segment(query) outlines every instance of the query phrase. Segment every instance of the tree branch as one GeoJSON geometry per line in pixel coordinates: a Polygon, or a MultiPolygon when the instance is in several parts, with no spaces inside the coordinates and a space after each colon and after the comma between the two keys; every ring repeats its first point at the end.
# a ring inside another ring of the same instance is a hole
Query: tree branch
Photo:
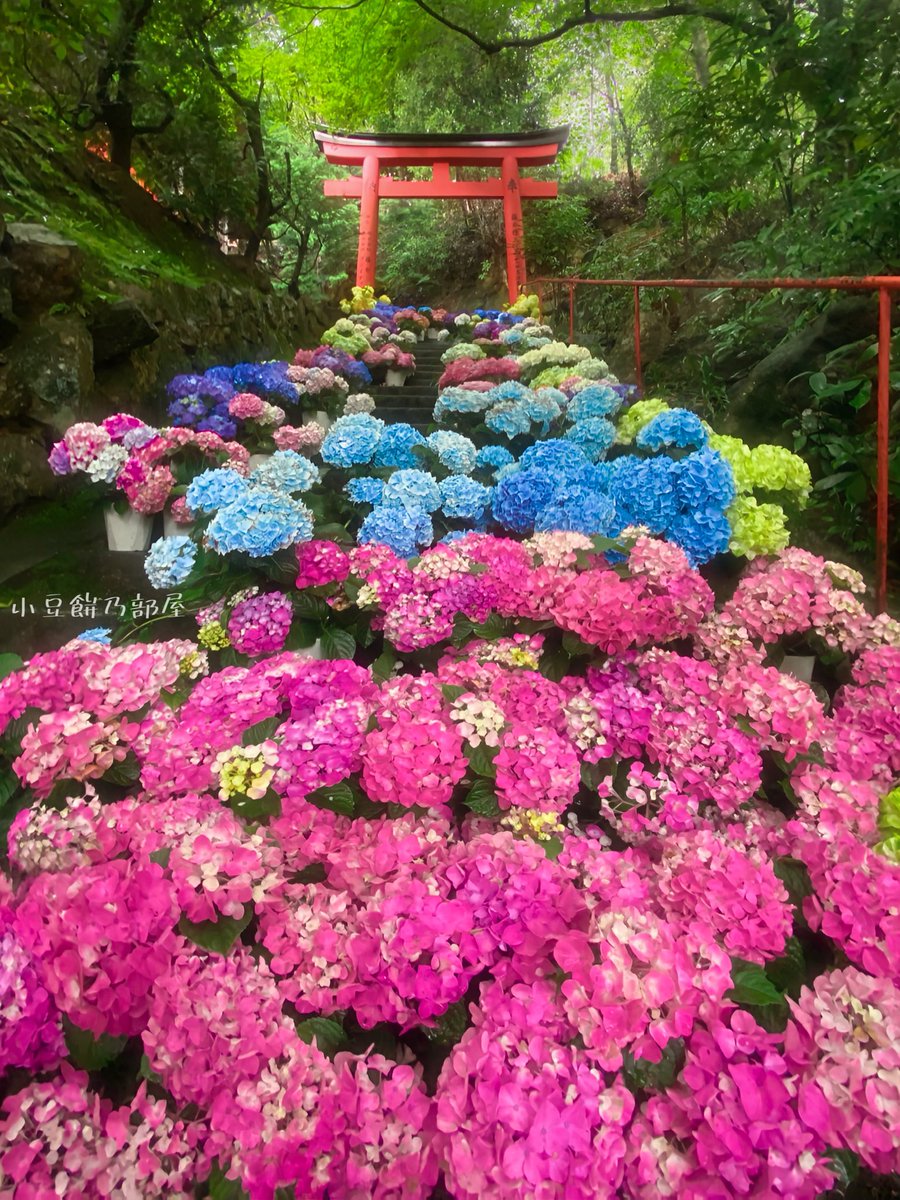
{"type": "Polygon", "coordinates": [[[752,36],[767,32],[765,28],[722,9],[691,2],[668,3],[660,7],[633,11],[596,12],[590,8],[590,0],[585,0],[584,10],[581,15],[568,18],[555,28],[544,33],[529,36],[505,38],[489,41],[437,11],[425,0],[410,0],[425,13],[452,31],[464,36],[486,54],[493,55],[506,49],[535,47],[556,40],[575,29],[598,24],[620,25],[635,22],[645,23],[686,16],[703,18],[741,31],[752,36]]]}

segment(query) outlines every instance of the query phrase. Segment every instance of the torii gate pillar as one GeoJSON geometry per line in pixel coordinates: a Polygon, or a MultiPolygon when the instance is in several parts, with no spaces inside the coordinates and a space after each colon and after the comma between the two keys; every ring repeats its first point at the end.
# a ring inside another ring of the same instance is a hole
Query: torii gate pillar
{"type": "Polygon", "coordinates": [[[362,175],[324,182],[325,195],[360,199],[360,217],[356,285],[375,286],[379,206],[380,198],[451,198],[502,199],[509,299],[514,302],[527,279],[522,208],[522,198],[554,198],[557,194],[557,183],[521,177],[520,168],[552,164],[568,137],[568,126],[529,134],[448,135],[407,134],[381,135],[332,135],[317,130],[315,138],[329,162],[362,167],[362,175]],[[499,176],[480,180],[451,179],[451,166],[499,167],[499,176]],[[393,179],[391,167],[431,166],[431,180],[393,179]]]}

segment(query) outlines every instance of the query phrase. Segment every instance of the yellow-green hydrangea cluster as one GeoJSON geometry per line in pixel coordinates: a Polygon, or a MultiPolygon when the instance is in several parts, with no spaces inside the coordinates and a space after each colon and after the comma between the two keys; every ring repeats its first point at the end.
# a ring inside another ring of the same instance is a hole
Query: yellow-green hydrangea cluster
{"type": "Polygon", "coordinates": [[[751,448],[739,438],[726,435],[712,434],[709,439],[709,446],[720,453],[731,465],[737,491],[741,493],[758,489],[770,491],[786,491],[792,493],[803,502],[808,497],[812,484],[809,467],[802,458],[781,446],[766,444],[751,448]]]}
{"type": "Polygon", "coordinates": [[[616,441],[621,444],[630,444],[643,427],[649,423],[656,416],[670,409],[670,405],[661,399],[657,398],[648,398],[636,402],[622,414],[617,423],[616,441]]]}
{"type": "Polygon", "coordinates": [[[206,655],[196,651],[191,651],[184,655],[179,662],[179,674],[189,679],[197,679],[207,671],[207,660],[206,655]]]}
{"type": "Polygon", "coordinates": [[[900,864],[900,786],[896,786],[882,798],[879,805],[878,826],[881,839],[875,846],[876,851],[892,861],[900,864]]]}
{"type": "Polygon", "coordinates": [[[225,629],[218,620],[209,620],[201,626],[198,633],[198,643],[208,650],[222,650],[231,645],[230,639],[225,629]]]}
{"type": "Polygon", "coordinates": [[[533,293],[526,295],[524,294],[519,296],[516,301],[509,306],[508,310],[511,314],[536,318],[537,320],[540,316],[540,303],[538,295],[533,293]]]}
{"type": "Polygon", "coordinates": [[[562,836],[566,831],[556,813],[521,807],[513,807],[505,813],[500,822],[518,836],[528,836],[540,842],[548,842],[554,837],[562,836]]]}
{"type": "Polygon", "coordinates": [[[265,743],[261,745],[235,746],[218,754],[212,769],[219,778],[219,798],[226,802],[236,795],[252,799],[261,799],[266,793],[274,777],[277,764],[277,748],[274,743],[265,743]]]}
{"type": "Polygon", "coordinates": [[[765,554],[775,554],[786,547],[790,540],[785,513],[781,506],[770,503],[759,504],[753,496],[739,495],[725,513],[733,529],[729,549],[736,555],[750,557],[765,554]]]}

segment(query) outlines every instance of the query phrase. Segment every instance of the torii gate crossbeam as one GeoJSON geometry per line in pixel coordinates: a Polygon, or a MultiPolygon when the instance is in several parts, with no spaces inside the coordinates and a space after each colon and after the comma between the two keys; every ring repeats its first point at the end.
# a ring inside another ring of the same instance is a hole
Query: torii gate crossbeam
{"type": "Polygon", "coordinates": [[[356,284],[374,286],[376,271],[379,203],[382,198],[481,199],[502,199],[503,205],[509,299],[514,301],[526,279],[521,199],[553,198],[558,195],[556,182],[521,178],[521,169],[553,163],[568,137],[568,126],[526,134],[441,135],[417,134],[362,134],[338,135],[316,130],[314,138],[330,163],[363,168],[360,176],[324,181],[324,195],[361,200],[356,284]],[[479,180],[452,178],[450,169],[465,166],[500,168],[497,177],[479,180]],[[432,167],[430,180],[399,180],[391,175],[393,167],[432,167]]]}

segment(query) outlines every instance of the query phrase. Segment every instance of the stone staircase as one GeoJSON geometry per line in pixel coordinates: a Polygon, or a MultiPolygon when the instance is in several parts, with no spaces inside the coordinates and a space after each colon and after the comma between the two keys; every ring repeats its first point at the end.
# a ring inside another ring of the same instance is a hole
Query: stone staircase
{"type": "Polygon", "coordinates": [[[447,342],[431,341],[418,342],[413,352],[416,360],[416,370],[401,387],[376,386],[369,390],[376,402],[375,416],[389,423],[406,422],[423,433],[432,422],[433,408],[438,396],[437,382],[444,369],[441,356],[447,347],[447,342]]]}

